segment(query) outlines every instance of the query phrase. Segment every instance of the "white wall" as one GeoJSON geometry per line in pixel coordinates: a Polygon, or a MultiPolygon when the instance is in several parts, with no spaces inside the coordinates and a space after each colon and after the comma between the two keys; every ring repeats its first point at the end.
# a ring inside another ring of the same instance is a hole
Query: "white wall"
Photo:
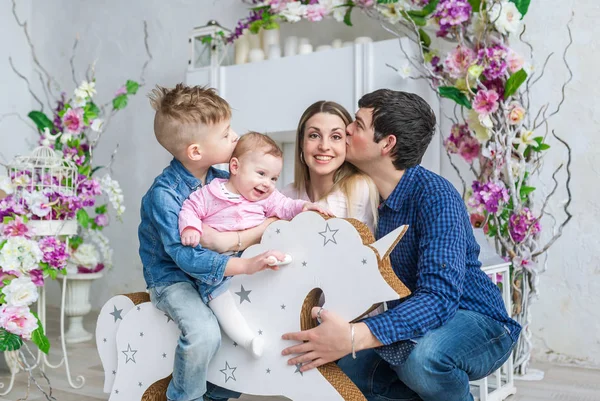
{"type": "MultiPolygon", "coordinates": [[[[152,133],[152,112],[144,95],[154,84],[171,85],[183,80],[187,61],[187,35],[190,29],[214,18],[227,27],[246,14],[246,5],[237,0],[121,1],[111,0],[101,2],[62,0],[47,2],[35,0],[33,4],[33,38],[39,49],[39,58],[58,79],[68,91],[72,90],[68,60],[71,53],[72,39],[79,33],[81,40],[75,64],[81,73],[88,62],[97,59],[96,72],[100,98],[106,100],[128,77],[137,78],[145,56],[142,39],[142,19],[148,20],[153,61],[147,70],[147,85],[122,113],[114,119],[97,155],[100,160],[107,160],[116,143],[120,144],[119,156],[114,166],[114,175],[123,184],[128,210],[122,224],[114,223],[107,231],[115,249],[116,267],[93,287],[93,306],[98,309],[112,294],[144,290],[144,285],[138,253],[137,229],[140,199],[152,180],[171,159],[156,143],[152,133]]],[[[548,272],[542,277],[540,301],[536,304],[533,327],[538,348],[562,355],[568,362],[578,358],[588,364],[600,366],[600,348],[597,334],[600,330],[600,274],[596,254],[600,246],[597,226],[600,219],[597,179],[599,170],[597,98],[600,94],[600,82],[597,71],[600,6],[588,0],[531,2],[528,35],[536,49],[536,57],[539,61],[550,51],[560,52],[566,41],[565,25],[573,8],[574,12],[575,43],[569,55],[576,78],[567,91],[568,98],[561,114],[552,122],[558,133],[570,140],[573,147],[573,220],[548,256],[548,272]]],[[[315,37],[348,37],[368,34],[379,39],[387,38],[372,21],[357,18],[354,29],[331,23],[320,25],[318,30],[308,24],[287,27],[288,32],[315,37]]],[[[4,74],[0,107],[0,112],[15,110],[26,112],[30,105],[25,89],[11,74],[7,62],[0,61],[0,71],[4,74]]],[[[26,70],[26,50],[5,1],[0,16],[3,55],[12,54],[21,58],[26,70]]],[[[1,151],[9,159],[15,151],[27,149],[23,136],[27,129],[15,122],[5,120],[0,126],[1,151]]],[[[556,57],[555,63],[550,65],[545,81],[538,84],[535,95],[538,102],[559,100],[560,92],[556,85],[566,76],[556,57]]],[[[547,165],[548,170],[565,155],[557,151],[547,165]]],[[[20,1],[24,15],[28,15],[27,2],[20,1]]],[[[447,176],[453,177],[453,170],[446,165],[447,176]]]]}

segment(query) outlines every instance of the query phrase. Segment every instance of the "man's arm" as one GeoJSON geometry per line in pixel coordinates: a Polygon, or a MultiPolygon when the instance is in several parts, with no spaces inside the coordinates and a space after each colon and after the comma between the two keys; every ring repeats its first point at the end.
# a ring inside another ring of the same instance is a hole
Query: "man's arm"
{"type": "Polygon", "coordinates": [[[429,202],[425,202],[421,208],[416,229],[420,231],[419,248],[419,256],[416,289],[408,299],[387,312],[364,320],[373,335],[384,345],[421,336],[429,331],[445,324],[457,311],[466,272],[466,236],[463,219],[464,206],[459,199],[451,194],[439,194],[429,202]]]}

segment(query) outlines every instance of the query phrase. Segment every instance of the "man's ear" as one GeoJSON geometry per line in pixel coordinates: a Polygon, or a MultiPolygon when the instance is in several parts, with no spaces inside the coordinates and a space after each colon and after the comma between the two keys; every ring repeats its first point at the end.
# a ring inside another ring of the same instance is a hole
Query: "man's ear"
{"type": "Polygon", "coordinates": [[[382,145],[381,150],[381,155],[383,156],[390,155],[394,148],[396,144],[397,140],[396,136],[392,135],[389,135],[386,137],[381,141],[380,140],[380,145],[382,145]]]}
{"type": "Polygon", "coordinates": [[[188,159],[193,161],[197,161],[201,160],[202,156],[202,152],[199,144],[195,143],[188,146],[186,150],[186,155],[188,159]]]}
{"type": "Polygon", "coordinates": [[[229,166],[230,173],[231,175],[235,175],[238,173],[239,169],[239,159],[235,157],[233,157],[230,159],[229,166]]]}

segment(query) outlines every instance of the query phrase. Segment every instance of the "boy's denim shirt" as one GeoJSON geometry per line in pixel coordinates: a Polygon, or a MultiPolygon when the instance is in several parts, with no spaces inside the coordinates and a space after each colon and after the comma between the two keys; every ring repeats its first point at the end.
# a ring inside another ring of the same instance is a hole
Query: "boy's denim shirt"
{"type": "MultiPolygon", "coordinates": [[[[207,302],[212,291],[223,282],[225,267],[230,257],[199,247],[182,246],[178,226],[178,216],[183,203],[191,193],[202,185],[201,181],[193,176],[178,160],[173,159],[169,166],[156,178],[141,202],[141,221],[138,231],[140,246],[139,251],[143,267],[143,273],[148,288],[170,285],[179,282],[190,282],[197,285],[203,300],[207,302]]],[[[211,167],[207,172],[206,184],[215,178],[229,178],[229,173],[211,167]]]]}

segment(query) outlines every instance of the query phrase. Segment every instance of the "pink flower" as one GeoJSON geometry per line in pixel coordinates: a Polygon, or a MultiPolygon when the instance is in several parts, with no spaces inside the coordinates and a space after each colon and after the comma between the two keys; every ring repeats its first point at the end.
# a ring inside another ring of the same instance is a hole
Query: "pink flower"
{"type": "Polygon", "coordinates": [[[511,215],[509,219],[509,232],[514,241],[518,243],[521,242],[530,235],[534,235],[540,232],[541,228],[539,221],[535,217],[529,208],[525,207],[521,211],[520,213],[511,215]]]}
{"type": "Polygon", "coordinates": [[[126,86],[122,86],[115,92],[114,97],[117,97],[121,95],[127,94],[127,91],[126,86]]]}
{"type": "Polygon", "coordinates": [[[447,57],[444,61],[444,67],[448,74],[453,78],[461,78],[465,76],[469,67],[476,60],[476,55],[474,51],[470,48],[461,46],[457,46],[453,51],[449,53],[447,57]]]}
{"type": "Polygon", "coordinates": [[[35,286],[42,287],[44,284],[44,279],[42,270],[36,269],[29,271],[30,278],[35,286]]]}
{"type": "Polygon", "coordinates": [[[494,112],[498,109],[498,102],[499,96],[497,92],[493,90],[479,90],[473,102],[473,108],[478,114],[486,116],[494,112]]]}
{"type": "Polygon", "coordinates": [[[509,104],[508,109],[508,116],[509,124],[512,125],[517,125],[522,121],[524,117],[526,112],[519,102],[515,101],[514,101],[509,104]]]}
{"type": "Polygon", "coordinates": [[[478,158],[480,152],[481,146],[478,140],[472,136],[468,136],[463,138],[463,139],[458,150],[458,152],[468,163],[472,163],[472,161],[478,158]]]}
{"type": "Polygon", "coordinates": [[[327,10],[323,5],[319,4],[311,4],[307,6],[306,12],[306,16],[309,21],[313,22],[317,22],[323,20],[323,19],[327,14],[327,10]]]}
{"type": "Polygon", "coordinates": [[[9,332],[21,336],[24,340],[29,340],[33,331],[35,331],[38,327],[37,319],[36,319],[27,306],[12,306],[4,305],[0,310],[0,326],[9,332]]]}
{"type": "Polygon", "coordinates": [[[371,7],[374,5],[375,1],[373,0],[358,0],[354,3],[359,7],[366,8],[371,7]]]}
{"type": "Polygon", "coordinates": [[[522,68],[524,64],[524,60],[522,56],[518,53],[512,49],[508,49],[507,60],[508,66],[508,70],[512,73],[514,73],[518,71],[522,68]]]}
{"type": "Polygon", "coordinates": [[[61,241],[54,237],[45,237],[39,241],[39,246],[43,254],[43,261],[49,265],[49,267],[60,270],[66,267],[68,256],[65,243],[61,241]]]}
{"type": "Polygon", "coordinates": [[[94,221],[98,226],[103,227],[108,225],[108,218],[106,214],[100,214],[95,217],[94,221]]]}
{"type": "Polygon", "coordinates": [[[16,216],[15,219],[2,226],[0,223],[0,227],[2,228],[2,234],[7,237],[14,236],[23,236],[29,239],[30,235],[30,232],[28,227],[25,223],[22,216],[16,216]]]}
{"type": "Polygon", "coordinates": [[[76,109],[69,109],[63,117],[63,124],[66,132],[75,135],[79,135],[84,127],[83,115],[84,113],[82,108],[78,108],[76,109]]]}

